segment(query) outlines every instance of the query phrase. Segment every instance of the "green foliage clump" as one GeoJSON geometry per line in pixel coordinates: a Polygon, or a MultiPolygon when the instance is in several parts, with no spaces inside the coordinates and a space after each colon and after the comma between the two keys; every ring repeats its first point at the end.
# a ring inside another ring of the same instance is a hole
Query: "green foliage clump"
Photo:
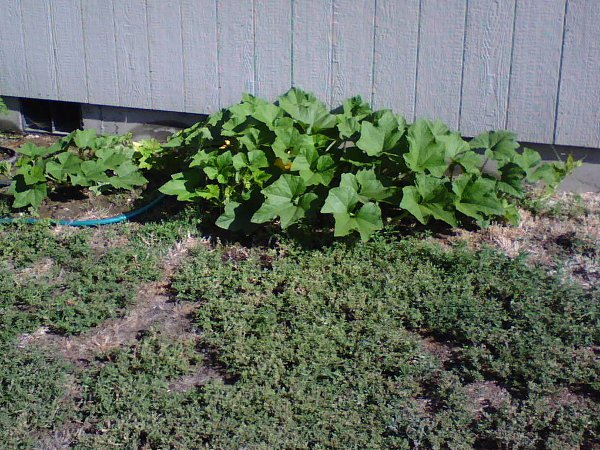
{"type": "Polygon", "coordinates": [[[584,398],[578,398],[574,403],[571,395],[571,402],[559,396],[550,397],[536,396],[526,400],[514,401],[504,405],[492,414],[486,414],[477,426],[483,443],[494,443],[492,448],[511,449],[537,449],[560,450],[571,448],[595,448],[600,441],[600,405],[592,400],[584,398]]]}
{"type": "Polygon", "coordinates": [[[205,346],[216,351],[227,372],[237,380],[232,384],[212,383],[201,389],[204,400],[203,430],[208,448],[408,448],[502,448],[516,442],[543,443],[550,433],[554,441],[574,446],[593,442],[598,421],[592,406],[581,406],[575,419],[568,414],[568,407],[552,407],[552,397],[562,387],[598,393],[600,366],[591,349],[600,342],[599,292],[563,284],[543,271],[490,251],[475,254],[463,249],[446,252],[429,244],[380,240],[351,247],[345,245],[309,252],[285,244],[277,251],[252,251],[247,260],[223,262],[228,253],[197,249],[194,260],[183,268],[174,281],[180,299],[203,302],[196,319],[205,346]],[[519,398],[532,400],[510,400],[504,412],[488,409],[484,421],[473,413],[473,400],[466,395],[465,384],[483,380],[498,382],[519,398]],[[416,332],[429,334],[455,347],[453,358],[444,365],[425,350],[416,332]],[[543,398],[549,406],[542,407],[533,398],[543,398]],[[536,424],[526,421],[535,414],[536,424]]]}
{"type": "Polygon", "coordinates": [[[8,193],[14,197],[13,208],[31,207],[38,208],[51,191],[61,186],[87,188],[98,194],[113,190],[128,190],[145,185],[148,181],[142,173],[139,161],[140,156],[134,148],[129,135],[121,136],[98,136],[95,130],[78,130],[61,139],[50,147],[40,147],[28,142],[16,151],[21,155],[15,165],[11,184],[8,193]]]}
{"type": "MultiPolygon", "coordinates": [[[[16,348],[9,332],[0,343],[4,358],[0,378],[1,386],[18,386],[0,391],[0,436],[15,447],[43,447],[46,438],[65,426],[73,430],[71,448],[104,448],[116,445],[134,448],[433,448],[591,448],[598,438],[600,410],[592,397],[598,393],[598,362],[592,351],[599,342],[598,291],[567,285],[543,271],[490,251],[473,253],[461,247],[447,251],[414,239],[399,241],[382,234],[368,243],[339,243],[310,251],[285,240],[275,248],[236,249],[197,247],[172,281],[178,300],[200,302],[195,319],[198,335],[176,337],[147,332],[131,345],[96,357],[86,368],[74,369],[44,354],[16,348]],[[482,381],[503,391],[502,401],[481,404],[471,385],[482,381]],[[452,349],[451,355],[440,359],[423,334],[452,349]],[[77,390],[75,402],[65,396],[68,389],[77,390]]],[[[90,236],[84,231],[52,238],[42,226],[29,229],[5,227],[1,258],[10,272],[23,276],[49,258],[62,264],[62,274],[27,278],[33,291],[58,278],[61,290],[80,285],[65,257],[73,254],[73,265],[82,263],[82,254],[89,252],[90,236]],[[24,245],[22,253],[15,251],[19,237],[24,245]]],[[[169,223],[125,229],[129,242],[124,247],[144,260],[144,245],[161,250],[187,231],[185,226],[169,223]]],[[[54,319],[52,297],[46,296],[47,308],[43,313],[35,303],[6,304],[4,310],[30,314],[17,332],[27,332],[54,319]]],[[[110,243],[124,231],[122,227],[102,229],[107,248],[95,252],[96,259],[115,246],[110,243]]],[[[97,277],[96,291],[102,295],[105,280],[97,277]]],[[[133,292],[134,287],[123,273],[121,281],[133,292]]],[[[70,326],[89,326],[73,317],[70,326]]],[[[129,264],[119,260],[121,270],[129,264]]]]}
{"type": "Polygon", "coordinates": [[[193,438],[202,433],[202,426],[198,399],[188,393],[176,392],[169,387],[180,378],[193,372],[194,368],[202,362],[202,356],[196,351],[192,341],[172,342],[155,335],[144,337],[130,348],[115,351],[101,356],[82,376],[82,399],[78,414],[79,419],[84,426],[85,432],[80,435],[72,447],[77,449],[106,448],[118,445],[127,448],[176,448],[181,449],[198,448],[199,442],[193,438]]]}
{"type": "MultiPolygon", "coordinates": [[[[33,333],[41,327],[50,327],[50,332],[67,333],[83,332],[121,313],[135,298],[140,283],[160,278],[159,261],[173,244],[193,231],[195,225],[185,218],[171,220],[165,223],[128,224],[96,230],[54,231],[44,224],[20,226],[6,225],[0,227],[0,440],[3,448],[54,448],[48,441],[56,433],[68,441],[70,430],[79,426],[72,423],[76,419],[81,373],[62,359],[55,350],[36,348],[37,343],[28,342],[23,333],[33,333]]],[[[153,375],[161,372],[158,368],[152,368],[153,375]]]]}
{"type": "Polygon", "coordinates": [[[8,108],[5,103],[1,96],[0,99],[0,114],[4,114],[8,113],[8,108]]]}
{"type": "Polygon", "coordinates": [[[483,226],[494,220],[519,221],[515,203],[525,195],[525,183],[543,181],[551,190],[579,164],[571,158],[565,163],[542,164],[538,153],[530,149],[520,150],[514,133],[502,131],[484,133],[468,143],[442,123],[421,119],[411,125],[390,110],[373,111],[359,96],[344,101],[342,112],[333,114],[315,96],[294,88],[273,103],[246,94],[241,103],[212,115],[208,119],[172,136],[167,146],[185,149],[189,154],[186,169],[173,175],[160,191],[186,201],[202,199],[219,208],[221,213],[216,222],[220,227],[236,231],[250,231],[258,225],[278,219],[282,229],[304,220],[327,217],[335,220],[335,236],[344,236],[356,231],[364,241],[383,227],[384,219],[411,216],[425,225],[435,219],[452,226],[473,222],[483,226]],[[498,174],[493,174],[484,168],[489,160],[497,162],[498,174]]]}
{"type": "Polygon", "coordinates": [[[74,401],[67,396],[66,388],[72,376],[73,368],[58,357],[52,355],[48,352],[29,348],[20,348],[13,344],[0,341],[0,441],[5,449],[26,449],[35,448],[39,438],[43,433],[60,427],[62,423],[71,418],[75,407],[74,401]]]}
{"type": "Polygon", "coordinates": [[[164,225],[151,223],[140,227],[132,224],[117,229],[107,228],[94,234],[91,230],[80,230],[76,233],[55,233],[45,224],[0,227],[0,341],[8,341],[20,333],[31,332],[43,326],[60,333],[79,333],[117,315],[136,298],[137,287],[141,282],[155,280],[161,276],[159,268],[160,258],[173,243],[187,234],[193,228],[182,221],[174,220],[164,225]],[[93,236],[101,242],[93,242],[93,236]]]}

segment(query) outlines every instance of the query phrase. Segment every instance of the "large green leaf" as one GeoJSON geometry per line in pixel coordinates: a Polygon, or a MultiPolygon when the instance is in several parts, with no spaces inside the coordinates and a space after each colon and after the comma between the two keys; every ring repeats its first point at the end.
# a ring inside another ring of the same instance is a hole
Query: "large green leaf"
{"type": "Polygon", "coordinates": [[[27,185],[34,185],[40,183],[45,183],[46,181],[45,168],[42,160],[38,164],[34,164],[30,163],[26,165],[22,166],[18,169],[17,174],[22,176],[23,182],[27,185]]]}
{"type": "Polygon", "coordinates": [[[357,209],[360,200],[358,194],[351,186],[345,185],[330,190],[327,198],[320,212],[333,214],[335,221],[335,225],[334,236],[345,236],[349,234],[354,230],[358,231],[363,241],[367,241],[373,233],[383,227],[383,222],[381,216],[381,211],[378,205],[371,202],[364,204],[357,209]]]}
{"type": "Polygon", "coordinates": [[[252,115],[255,119],[265,124],[270,128],[272,128],[274,123],[277,118],[281,117],[282,111],[280,107],[271,103],[265,103],[256,107],[252,115]]]}
{"type": "Polygon", "coordinates": [[[73,141],[77,147],[82,149],[86,148],[90,148],[90,149],[94,148],[95,141],[97,137],[97,132],[93,128],[88,130],[76,130],[73,135],[73,141]]]}
{"type": "Polygon", "coordinates": [[[233,157],[231,151],[226,151],[218,155],[209,162],[213,164],[204,166],[203,170],[209,179],[217,181],[224,184],[227,183],[230,178],[234,177],[235,173],[235,168],[233,165],[233,157]]]}
{"type": "Polygon", "coordinates": [[[215,223],[219,227],[230,231],[237,232],[241,231],[245,233],[249,233],[255,230],[259,225],[251,221],[253,215],[259,207],[262,196],[254,194],[242,203],[234,201],[229,201],[225,204],[223,213],[218,217],[215,223]]]}
{"type": "Polygon", "coordinates": [[[327,186],[331,181],[335,175],[336,170],[336,166],[335,162],[331,156],[327,154],[323,155],[319,155],[318,151],[313,147],[305,147],[295,158],[291,167],[291,171],[298,171],[306,186],[321,184],[327,186]]]}
{"type": "Polygon", "coordinates": [[[405,130],[406,124],[404,120],[401,116],[396,116],[392,111],[386,110],[377,112],[373,116],[373,123],[364,120],[361,125],[361,137],[356,143],[357,147],[362,150],[370,156],[378,156],[385,152],[389,152],[397,145],[405,130]]]}
{"type": "Polygon", "coordinates": [[[373,169],[364,169],[357,172],[356,175],[349,173],[342,174],[340,184],[341,187],[347,187],[352,189],[358,196],[358,200],[363,203],[366,203],[370,201],[384,201],[390,197],[395,191],[393,188],[385,187],[381,181],[378,178],[373,169]]]}
{"type": "Polygon", "coordinates": [[[436,132],[438,136],[442,135],[438,125],[436,129],[436,124],[422,118],[409,127],[408,132],[409,151],[404,155],[404,159],[408,168],[417,173],[430,173],[437,177],[443,177],[449,165],[446,159],[446,152],[444,143],[438,138],[436,140],[436,132]]]}
{"type": "Polygon", "coordinates": [[[62,182],[66,181],[68,175],[77,174],[81,169],[82,160],[77,156],[69,152],[65,152],[60,154],[55,158],[46,164],[46,172],[57,181],[62,182]]]}
{"type": "Polygon", "coordinates": [[[104,166],[106,170],[114,170],[118,167],[122,165],[123,163],[131,161],[134,155],[135,151],[132,149],[116,149],[108,147],[104,147],[97,150],[95,154],[98,159],[104,166]]]}
{"type": "Polygon", "coordinates": [[[245,147],[247,151],[259,150],[260,149],[271,145],[273,141],[272,134],[267,127],[261,124],[261,126],[257,126],[243,130],[243,132],[238,133],[238,140],[241,145],[245,147]]]}
{"type": "Polygon", "coordinates": [[[342,138],[346,139],[350,138],[360,131],[361,128],[360,121],[372,114],[371,106],[359,96],[356,96],[343,101],[343,113],[336,115],[338,129],[342,138]]]}
{"type": "Polygon", "coordinates": [[[453,158],[453,162],[460,165],[466,173],[477,175],[480,175],[483,164],[482,158],[474,152],[470,151],[465,153],[460,154],[453,158]]]}
{"type": "Polygon", "coordinates": [[[516,149],[520,146],[516,139],[516,134],[508,131],[488,131],[477,136],[470,141],[470,145],[472,149],[484,149],[487,157],[495,160],[502,164],[512,162],[517,154],[516,149]]]}
{"type": "Polygon", "coordinates": [[[137,166],[130,161],[127,161],[119,166],[115,171],[115,176],[110,177],[109,181],[112,186],[117,189],[122,189],[129,190],[135,187],[144,185],[149,181],[142,175],[137,166]]]}
{"type": "Polygon", "coordinates": [[[164,184],[158,191],[168,195],[175,195],[179,201],[188,201],[200,198],[211,200],[220,198],[220,189],[218,185],[214,184],[203,184],[204,178],[198,170],[191,169],[173,175],[171,180],[164,184]]]}
{"type": "Polygon", "coordinates": [[[416,175],[416,186],[407,186],[403,188],[403,195],[400,207],[406,210],[422,223],[427,224],[431,217],[445,222],[452,226],[457,226],[457,222],[454,210],[453,203],[454,195],[448,190],[447,186],[449,183],[447,179],[440,179],[427,175],[416,175]]]}
{"type": "Polygon", "coordinates": [[[102,184],[107,182],[109,177],[106,173],[106,169],[103,163],[99,161],[88,160],[82,162],[80,166],[81,172],[72,174],[70,175],[71,183],[75,185],[84,186],[90,186],[94,184],[102,184]]]}
{"type": "Polygon", "coordinates": [[[535,172],[537,168],[541,163],[541,158],[540,154],[536,151],[529,148],[524,148],[522,153],[518,154],[514,157],[513,162],[521,168],[526,174],[527,178],[531,178],[535,172]]]}
{"type": "Polygon", "coordinates": [[[15,151],[18,153],[32,158],[44,157],[54,153],[58,149],[51,147],[41,147],[34,144],[28,141],[15,151]]]}
{"type": "Polygon", "coordinates": [[[9,188],[9,192],[14,196],[13,207],[16,208],[20,208],[30,206],[38,208],[47,196],[47,185],[45,182],[28,185],[24,182],[22,175],[17,175],[13,180],[9,188]]]}
{"type": "Polygon", "coordinates": [[[264,151],[260,150],[253,150],[246,153],[241,152],[234,155],[232,161],[235,169],[239,170],[245,167],[252,170],[256,170],[268,167],[269,163],[266,155],[264,151]]]}
{"type": "Polygon", "coordinates": [[[265,200],[261,207],[256,211],[252,217],[251,221],[255,223],[262,223],[267,222],[279,217],[281,222],[281,227],[284,229],[303,218],[311,208],[313,202],[318,198],[316,194],[312,193],[305,193],[306,186],[301,177],[287,174],[284,174],[276,181],[262,191],[265,200]]]}
{"type": "Polygon", "coordinates": [[[452,189],[455,194],[454,204],[457,210],[467,216],[481,221],[485,220],[484,215],[488,216],[501,215],[505,213],[501,200],[497,197],[495,189],[497,183],[491,179],[464,174],[452,182],[452,189]]]}
{"type": "Polygon", "coordinates": [[[445,152],[446,156],[452,159],[456,158],[459,155],[469,151],[470,149],[469,143],[462,139],[461,135],[457,133],[452,133],[435,138],[435,139],[445,145],[445,152]]]}
{"type": "Polygon", "coordinates": [[[285,94],[279,98],[279,106],[295,120],[299,122],[304,129],[308,134],[312,134],[335,127],[336,125],[336,117],[330,113],[325,104],[320,101],[313,95],[305,92],[297,88],[292,88],[285,94]]]}
{"type": "Polygon", "coordinates": [[[292,121],[286,118],[287,120],[281,120],[277,121],[277,125],[274,129],[276,136],[276,138],[272,146],[275,155],[279,158],[286,164],[294,157],[304,150],[309,150],[315,147],[313,138],[306,134],[300,133],[300,131],[295,128],[292,121]]]}
{"type": "Polygon", "coordinates": [[[189,167],[205,167],[208,165],[214,164],[214,160],[215,160],[218,154],[218,150],[206,150],[202,149],[195,153],[190,162],[189,167]]]}
{"type": "Polygon", "coordinates": [[[518,198],[522,198],[525,192],[523,182],[526,176],[526,172],[518,165],[514,163],[507,163],[498,169],[500,170],[501,177],[497,184],[498,190],[518,198]]]}

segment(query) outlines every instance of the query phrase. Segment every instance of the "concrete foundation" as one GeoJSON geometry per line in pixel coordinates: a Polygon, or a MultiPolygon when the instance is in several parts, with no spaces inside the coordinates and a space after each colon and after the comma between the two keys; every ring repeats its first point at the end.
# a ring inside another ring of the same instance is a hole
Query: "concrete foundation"
{"type": "Polygon", "coordinates": [[[175,131],[188,127],[205,117],[201,115],[186,113],[148,110],[92,105],[82,105],[82,119],[84,128],[94,128],[104,134],[119,134],[132,133],[135,139],[154,138],[164,142],[167,137],[175,131]]]}

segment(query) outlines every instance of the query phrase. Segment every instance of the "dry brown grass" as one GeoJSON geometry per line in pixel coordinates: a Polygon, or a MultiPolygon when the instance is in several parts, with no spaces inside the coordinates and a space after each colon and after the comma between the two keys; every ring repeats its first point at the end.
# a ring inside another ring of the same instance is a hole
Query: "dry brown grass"
{"type": "Polygon", "coordinates": [[[520,210],[522,220],[519,226],[515,227],[508,225],[493,225],[488,228],[474,231],[458,229],[454,235],[437,238],[443,243],[453,244],[462,241],[474,249],[491,246],[513,257],[526,252],[529,262],[543,265],[554,271],[562,269],[566,278],[570,278],[586,286],[600,283],[600,194],[591,193],[581,194],[560,193],[549,199],[545,208],[538,215],[524,209],[520,210]]]}

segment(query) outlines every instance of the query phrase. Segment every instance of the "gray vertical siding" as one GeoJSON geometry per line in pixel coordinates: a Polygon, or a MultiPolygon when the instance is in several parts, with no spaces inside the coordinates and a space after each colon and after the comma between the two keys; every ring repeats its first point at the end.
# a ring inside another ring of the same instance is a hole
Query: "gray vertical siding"
{"type": "Polygon", "coordinates": [[[293,5],[292,27],[293,33],[292,58],[292,84],[312,92],[318,97],[326,101],[330,101],[331,91],[333,35],[333,0],[294,0],[293,5]]]}
{"type": "Polygon", "coordinates": [[[417,117],[428,117],[442,120],[454,129],[458,128],[460,112],[461,89],[463,70],[465,28],[466,18],[466,0],[421,0],[421,7],[416,88],[415,113],[417,117]]]}
{"type": "Polygon", "coordinates": [[[208,113],[238,101],[244,91],[273,99],[292,86],[303,87],[335,107],[348,96],[359,94],[378,108],[392,108],[412,120],[416,117],[440,118],[469,136],[491,128],[514,129],[524,141],[600,148],[600,0],[0,0],[0,95],[61,100],[102,105],[198,113],[208,113]]]}
{"type": "Polygon", "coordinates": [[[510,81],[507,114],[507,127],[535,142],[550,143],[554,140],[555,119],[560,72],[566,0],[520,0],[516,5],[510,81]]]}
{"type": "Polygon", "coordinates": [[[600,147],[600,2],[592,0],[568,0],[566,12],[561,73],[555,133],[555,139],[558,144],[578,145],[594,147],[600,147]]]}
{"type": "Polygon", "coordinates": [[[505,129],[510,74],[515,8],[515,0],[480,0],[468,3],[466,22],[461,99],[460,128],[463,133],[471,135],[483,129],[505,129]]]}
{"type": "Polygon", "coordinates": [[[129,0],[113,2],[114,10],[118,89],[121,102],[135,108],[152,108],[152,97],[148,95],[151,91],[149,56],[148,47],[149,49],[147,18],[146,14],[140,14],[139,11],[145,7],[145,0],[129,0]]]}
{"type": "Polygon", "coordinates": [[[420,0],[409,0],[401,2],[378,0],[377,4],[375,22],[375,34],[373,70],[373,97],[372,101],[375,108],[389,108],[401,111],[409,121],[414,121],[417,65],[417,57],[419,34],[420,0]]]}
{"type": "Polygon", "coordinates": [[[291,53],[292,39],[292,0],[255,0],[254,8],[255,64],[255,94],[273,100],[278,94],[287,91],[291,85],[292,69],[292,57],[291,53]]]}

